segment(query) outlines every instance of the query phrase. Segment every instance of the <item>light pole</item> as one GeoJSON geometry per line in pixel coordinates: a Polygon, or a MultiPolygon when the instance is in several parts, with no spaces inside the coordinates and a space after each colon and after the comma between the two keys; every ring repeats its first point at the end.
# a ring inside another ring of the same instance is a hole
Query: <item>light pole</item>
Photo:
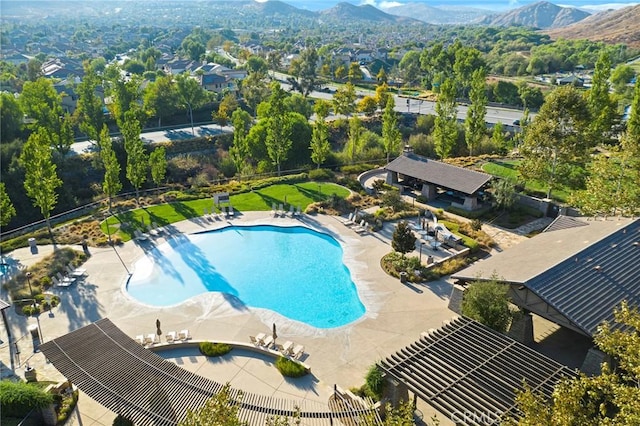
{"type": "Polygon", "coordinates": [[[421,258],[422,254],[422,249],[425,243],[424,242],[420,242],[419,251],[419,262],[421,266],[422,264],[421,258]]]}
{"type": "Polygon", "coordinates": [[[34,311],[35,314],[36,306],[35,300],[34,298],[32,288],[30,281],[30,277],[32,276],[31,272],[27,272],[26,274],[28,285],[30,292],[30,296],[32,303],[34,311]]]}

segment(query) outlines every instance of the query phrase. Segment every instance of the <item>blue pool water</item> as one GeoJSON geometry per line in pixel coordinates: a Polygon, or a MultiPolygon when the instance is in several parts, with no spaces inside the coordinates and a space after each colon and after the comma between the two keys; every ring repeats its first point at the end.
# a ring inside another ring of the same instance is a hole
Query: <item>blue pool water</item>
{"type": "Polygon", "coordinates": [[[170,306],[207,292],[219,292],[233,296],[246,306],[271,310],[291,319],[319,328],[332,328],[347,324],[361,317],[365,311],[347,267],[342,263],[343,251],[338,242],[330,236],[304,227],[259,226],[232,226],[217,230],[191,235],[179,235],[150,251],[144,259],[138,262],[127,286],[127,290],[132,297],[143,303],[155,306],[170,306]]]}

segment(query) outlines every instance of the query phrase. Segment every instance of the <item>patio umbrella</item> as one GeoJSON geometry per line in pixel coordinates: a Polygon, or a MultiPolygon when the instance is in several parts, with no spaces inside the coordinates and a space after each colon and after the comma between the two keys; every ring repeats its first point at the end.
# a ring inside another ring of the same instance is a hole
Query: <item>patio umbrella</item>
{"type": "Polygon", "coordinates": [[[159,336],[163,335],[162,334],[161,328],[161,324],[159,319],[156,319],[156,329],[157,327],[156,334],[159,336]]]}
{"type": "Polygon", "coordinates": [[[277,324],[273,323],[272,334],[273,341],[273,345],[275,346],[276,340],[278,336],[277,337],[276,329],[276,325],[277,324]]]}

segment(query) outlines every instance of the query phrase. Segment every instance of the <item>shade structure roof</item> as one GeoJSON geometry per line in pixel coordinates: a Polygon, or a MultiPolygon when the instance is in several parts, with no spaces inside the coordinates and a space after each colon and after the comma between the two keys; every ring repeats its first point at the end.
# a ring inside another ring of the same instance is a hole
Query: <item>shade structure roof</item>
{"type": "Polygon", "coordinates": [[[502,415],[518,416],[515,400],[517,390],[523,389],[523,379],[535,391],[549,397],[557,383],[563,378],[577,375],[574,371],[524,345],[473,320],[459,316],[438,329],[423,334],[419,340],[383,360],[380,365],[386,373],[407,386],[410,391],[452,420],[466,424],[498,424],[502,415]]]}
{"type": "MultiPolygon", "coordinates": [[[[223,385],[183,369],[138,344],[124,333],[108,319],[103,319],[41,345],[41,349],[45,355],[62,374],[92,398],[114,412],[123,415],[137,425],[175,425],[186,417],[187,410],[202,407],[205,401],[222,389],[223,385]]],[[[372,414],[374,419],[379,421],[379,417],[368,407],[347,404],[339,411],[331,410],[328,404],[308,400],[296,401],[249,393],[232,389],[232,398],[240,405],[239,418],[251,425],[264,425],[270,416],[293,417],[298,407],[302,425],[327,425],[341,418],[372,414]]]]}
{"type": "Polygon", "coordinates": [[[399,173],[403,175],[408,176],[446,188],[466,194],[471,195],[478,191],[487,183],[491,180],[492,176],[487,174],[459,167],[423,157],[412,153],[404,153],[385,166],[386,170],[399,173]]]}
{"type": "Polygon", "coordinates": [[[625,299],[631,306],[640,306],[640,220],[614,219],[605,221],[582,221],[586,226],[577,226],[544,232],[508,250],[493,256],[453,275],[454,279],[466,281],[497,279],[504,282],[521,284],[537,295],[585,334],[593,337],[602,321],[613,322],[613,310],[625,299]]]}
{"type": "Polygon", "coordinates": [[[11,305],[7,302],[1,299],[0,300],[0,311],[2,311],[10,307],[11,305]]]}

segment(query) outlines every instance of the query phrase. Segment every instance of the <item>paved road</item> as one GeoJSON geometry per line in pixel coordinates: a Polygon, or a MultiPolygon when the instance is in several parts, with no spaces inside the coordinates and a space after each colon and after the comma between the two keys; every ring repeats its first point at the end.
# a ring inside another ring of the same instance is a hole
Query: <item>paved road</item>
{"type": "MultiPolygon", "coordinates": [[[[190,139],[194,137],[212,136],[223,133],[232,133],[234,129],[230,126],[222,126],[215,124],[194,125],[193,132],[190,125],[183,127],[148,131],[141,133],[141,139],[146,143],[155,143],[190,139]]],[[[82,141],[73,144],[72,149],[75,153],[84,153],[91,152],[96,145],[90,141],[82,141]]]]}

